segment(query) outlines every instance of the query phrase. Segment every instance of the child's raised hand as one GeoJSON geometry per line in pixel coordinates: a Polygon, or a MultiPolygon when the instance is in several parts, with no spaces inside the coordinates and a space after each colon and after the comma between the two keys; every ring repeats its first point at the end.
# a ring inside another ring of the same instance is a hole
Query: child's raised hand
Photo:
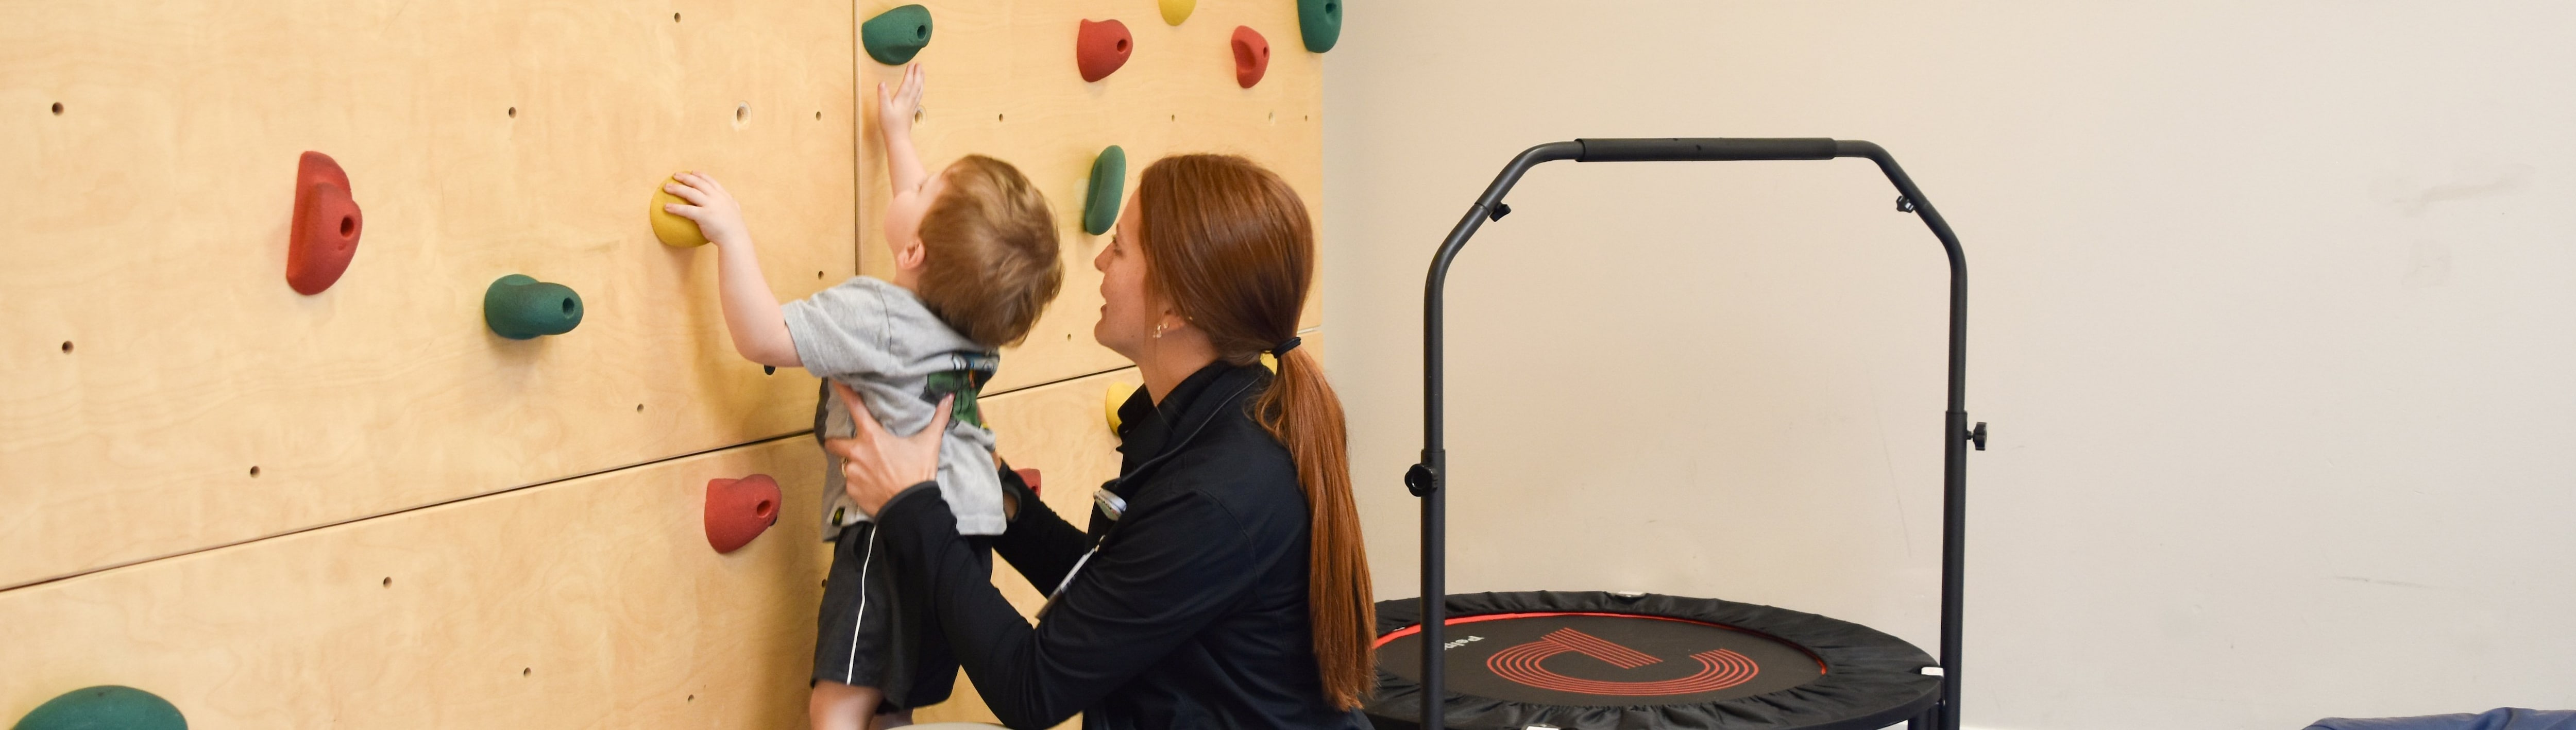
{"type": "Polygon", "coordinates": [[[881,127],[889,133],[896,134],[908,133],[920,106],[927,75],[921,64],[915,63],[907,66],[898,87],[890,92],[883,81],[878,83],[877,90],[880,104],[879,117],[881,127]]]}
{"type": "Polygon", "coordinates": [[[664,190],[687,201],[688,205],[666,204],[665,211],[694,221],[708,240],[720,246],[731,246],[749,242],[749,238],[739,204],[715,179],[693,172],[681,172],[664,185],[664,190]]]}

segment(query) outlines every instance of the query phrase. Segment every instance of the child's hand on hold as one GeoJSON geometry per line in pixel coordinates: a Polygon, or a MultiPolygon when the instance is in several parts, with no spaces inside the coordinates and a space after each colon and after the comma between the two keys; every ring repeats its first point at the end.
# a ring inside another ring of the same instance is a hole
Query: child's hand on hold
{"type": "Polygon", "coordinates": [[[920,103],[927,74],[919,63],[907,65],[898,87],[890,92],[882,81],[877,84],[880,123],[882,131],[891,138],[906,137],[921,107],[920,103]]]}
{"type": "Polygon", "coordinates": [[[715,179],[692,172],[683,172],[674,176],[674,182],[665,183],[665,191],[686,200],[689,205],[665,204],[666,211],[695,222],[709,242],[725,248],[750,242],[739,204],[715,179]]]}

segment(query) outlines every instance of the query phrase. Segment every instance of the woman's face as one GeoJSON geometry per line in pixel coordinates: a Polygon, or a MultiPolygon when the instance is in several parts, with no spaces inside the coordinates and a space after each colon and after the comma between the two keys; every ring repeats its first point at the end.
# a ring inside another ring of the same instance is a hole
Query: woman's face
{"type": "Polygon", "coordinates": [[[1122,213],[1107,244],[1095,258],[1095,267],[1102,272],[1100,291],[1103,301],[1100,318],[1094,329],[1095,340],[1132,361],[1140,357],[1166,307],[1147,285],[1147,261],[1138,247],[1138,204],[1131,203],[1122,213]]]}

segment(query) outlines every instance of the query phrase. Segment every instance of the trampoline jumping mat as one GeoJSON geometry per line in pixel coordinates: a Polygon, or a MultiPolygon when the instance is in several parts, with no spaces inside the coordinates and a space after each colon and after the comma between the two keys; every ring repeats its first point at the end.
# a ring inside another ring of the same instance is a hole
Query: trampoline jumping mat
{"type": "MultiPolygon", "coordinates": [[[[1739,728],[1832,730],[1885,727],[1922,712],[1937,696],[1940,679],[1920,672],[1935,661],[1908,643],[1856,624],[1783,609],[1709,599],[1588,592],[1452,594],[1443,655],[1448,725],[1467,730],[1545,725],[1561,728],[1739,728]]],[[[1418,601],[1411,599],[1379,603],[1379,693],[1366,709],[1381,730],[1417,727],[1421,649],[1418,601]]]]}

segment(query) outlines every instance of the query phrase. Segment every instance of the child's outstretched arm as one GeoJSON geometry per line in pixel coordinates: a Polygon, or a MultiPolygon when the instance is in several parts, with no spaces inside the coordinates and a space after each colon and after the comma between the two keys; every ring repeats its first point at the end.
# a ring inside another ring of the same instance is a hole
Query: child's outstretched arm
{"type": "Polygon", "coordinates": [[[916,193],[926,182],[927,174],[913,145],[910,134],[915,115],[919,109],[926,73],[918,63],[907,66],[899,87],[890,92],[882,81],[877,84],[880,106],[879,123],[892,192],[896,196],[916,193]]]}
{"type": "Polygon", "coordinates": [[[697,222],[702,234],[718,248],[720,301],[727,327],[738,354],[752,362],[775,367],[802,367],[779,304],[771,293],[744,224],[738,202],[716,180],[696,173],[682,172],[664,189],[690,203],[665,205],[667,211],[697,222]]]}

